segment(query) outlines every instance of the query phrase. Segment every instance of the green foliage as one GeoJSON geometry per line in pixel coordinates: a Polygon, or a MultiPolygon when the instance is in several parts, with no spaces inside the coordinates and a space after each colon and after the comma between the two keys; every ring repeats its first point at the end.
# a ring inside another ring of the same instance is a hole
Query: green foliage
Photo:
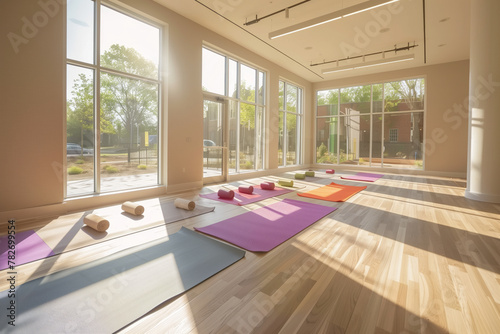
{"type": "Polygon", "coordinates": [[[68,167],[67,171],[69,175],[74,175],[81,174],[83,171],[83,169],[79,167],[75,166],[73,166],[69,168],[68,167]]]}
{"type": "Polygon", "coordinates": [[[137,168],[140,169],[144,170],[147,169],[147,166],[142,164],[140,165],[138,165],[137,168]]]}
{"type": "Polygon", "coordinates": [[[118,173],[119,171],[120,170],[117,167],[113,166],[106,165],[108,166],[104,166],[103,168],[106,173],[110,173],[110,174],[114,173],[118,173]]]}
{"type": "Polygon", "coordinates": [[[318,150],[317,156],[321,158],[322,157],[326,155],[324,154],[326,154],[328,150],[325,144],[324,143],[320,143],[322,144],[318,147],[317,152],[318,150]]]}
{"type": "Polygon", "coordinates": [[[75,164],[83,164],[86,162],[82,159],[79,159],[75,161],[75,164]]]}

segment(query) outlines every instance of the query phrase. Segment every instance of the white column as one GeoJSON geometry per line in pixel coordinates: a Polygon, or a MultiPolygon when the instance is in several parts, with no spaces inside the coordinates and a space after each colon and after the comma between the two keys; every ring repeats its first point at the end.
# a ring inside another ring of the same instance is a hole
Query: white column
{"type": "Polygon", "coordinates": [[[469,115],[469,143],[466,198],[485,202],[500,203],[500,0],[471,0],[470,66],[469,115]]]}

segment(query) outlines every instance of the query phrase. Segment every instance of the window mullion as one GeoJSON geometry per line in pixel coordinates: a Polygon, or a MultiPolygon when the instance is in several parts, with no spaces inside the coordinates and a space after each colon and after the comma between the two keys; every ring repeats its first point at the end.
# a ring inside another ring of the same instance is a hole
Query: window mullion
{"type": "Polygon", "coordinates": [[[100,170],[100,99],[100,43],[101,9],[101,1],[97,0],[95,6],[95,16],[94,23],[95,21],[94,53],[94,62],[96,66],[96,70],[94,72],[94,193],[101,193],[100,170]]]}

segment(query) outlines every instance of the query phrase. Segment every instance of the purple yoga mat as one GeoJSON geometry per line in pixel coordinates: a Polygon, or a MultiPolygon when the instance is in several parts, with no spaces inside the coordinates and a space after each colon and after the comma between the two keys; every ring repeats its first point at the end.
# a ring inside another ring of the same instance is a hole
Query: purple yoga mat
{"type": "Polygon", "coordinates": [[[367,173],[363,173],[359,172],[361,173],[357,173],[354,175],[345,176],[341,176],[341,179],[354,180],[359,181],[374,182],[378,180],[380,178],[384,176],[385,175],[379,174],[367,173]]]}
{"type": "MultiPolygon", "coordinates": [[[[15,259],[10,259],[16,264],[13,266],[16,266],[50,256],[54,255],[52,249],[32,230],[19,232],[15,233],[15,259]]],[[[0,271],[9,267],[8,256],[12,255],[12,251],[9,255],[8,236],[6,235],[0,237],[0,271]]]]}
{"type": "Polygon", "coordinates": [[[258,186],[254,186],[253,194],[240,193],[238,190],[234,191],[235,195],[233,199],[227,199],[219,198],[218,193],[204,194],[200,194],[200,197],[208,198],[210,199],[241,206],[260,201],[269,198],[285,194],[293,191],[293,190],[276,187],[272,190],[265,190],[258,186]]]}
{"type": "Polygon", "coordinates": [[[269,205],[205,227],[195,228],[196,230],[229,242],[247,250],[255,252],[267,252],[285,241],[330,213],[336,210],[337,208],[320,205],[291,199],[284,199],[283,201],[269,205]]]}

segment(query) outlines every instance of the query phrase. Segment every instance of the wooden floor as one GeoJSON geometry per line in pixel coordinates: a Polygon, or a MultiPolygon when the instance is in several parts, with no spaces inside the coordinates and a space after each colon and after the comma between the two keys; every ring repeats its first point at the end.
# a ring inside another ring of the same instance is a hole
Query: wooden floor
{"type": "MultiPolygon", "coordinates": [[[[343,203],[335,203],[300,197],[295,192],[280,196],[340,208],[266,254],[248,253],[243,259],[180,296],[166,302],[123,329],[118,333],[426,333],[500,333],[500,205],[472,201],[464,198],[465,180],[397,174],[387,174],[375,183],[339,180],[338,175],[317,174],[321,177],[300,184],[306,186],[298,191],[310,190],[333,181],[351,185],[368,185],[367,189],[343,203]]],[[[196,198],[197,202],[216,206],[216,212],[157,227],[18,267],[19,283],[99,258],[125,248],[178,231],[183,226],[190,228],[204,226],[276,202],[276,198],[241,207],[203,199],[191,192],[182,196],[196,198]]],[[[220,186],[211,186],[200,190],[205,193],[220,186]]],[[[248,180],[253,183],[274,178],[248,180]]],[[[4,290],[7,284],[2,280],[0,289],[4,290]]]]}

